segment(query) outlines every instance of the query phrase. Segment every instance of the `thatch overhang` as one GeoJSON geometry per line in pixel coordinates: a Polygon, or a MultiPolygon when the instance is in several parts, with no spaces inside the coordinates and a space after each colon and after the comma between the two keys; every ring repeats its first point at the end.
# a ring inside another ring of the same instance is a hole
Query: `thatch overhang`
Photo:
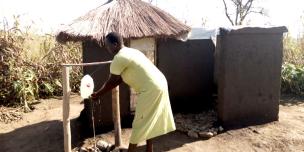
{"type": "Polygon", "coordinates": [[[57,41],[63,43],[70,41],[79,41],[94,40],[98,42],[103,43],[106,35],[111,32],[117,32],[121,34],[124,39],[137,38],[149,37],[164,38],[174,38],[178,39],[180,37],[188,34],[191,29],[187,26],[168,13],[146,2],[139,0],[111,0],[106,3],[102,5],[97,8],[90,11],[85,15],[80,17],[75,20],[70,24],[62,27],[56,36],[57,41]]]}

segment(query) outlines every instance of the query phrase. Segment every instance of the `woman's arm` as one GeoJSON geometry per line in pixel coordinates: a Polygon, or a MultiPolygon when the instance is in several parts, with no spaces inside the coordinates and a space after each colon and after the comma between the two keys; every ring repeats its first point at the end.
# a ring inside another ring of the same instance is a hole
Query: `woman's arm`
{"type": "Polygon", "coordinates": [[[109,91],[116,87],[118,85],[122,83],[122,79],[120,75],[116,75],[110,74],[109,78],[108,79],[100,89],[92,94],[92,98],[95,99],[109,91]]]}

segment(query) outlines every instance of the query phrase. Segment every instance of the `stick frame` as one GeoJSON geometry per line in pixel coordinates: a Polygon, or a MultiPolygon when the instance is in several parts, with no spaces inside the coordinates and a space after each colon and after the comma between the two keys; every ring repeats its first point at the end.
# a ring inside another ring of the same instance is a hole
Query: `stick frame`
{"type": "MultiPolygon", "coordinates": [[[[106,61],[104,62],[94,62],[90,63],[70,64],[62,64],[62,72],[63,70],[62,76],[63,96],[63,124],[64,144],[64,152],[71,152],[71,138],[70,119],[70,95],[71,91],[70,86],[70,80],[69,78],[70,74],[70,70],[72,66],[90,66],[106,64],[110,64],[112,61],[106,61]]],[[[122,142],[121,141],[121,127],[120,114],[119,93],[119,86],[118,86],[112,90],[112,104],[113,116],[115,136],[115,146],[120,147],[122,142]]]]}

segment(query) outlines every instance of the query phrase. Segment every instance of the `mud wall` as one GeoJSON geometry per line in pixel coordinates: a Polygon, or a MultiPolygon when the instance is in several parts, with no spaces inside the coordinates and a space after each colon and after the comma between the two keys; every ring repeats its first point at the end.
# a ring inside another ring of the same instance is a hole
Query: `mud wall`
{"type": "Polygon", "coordinates": [[[191,112],[200,111],[210,107],[213,101],[212,95],[213,89],[214,54],[215,48],[214,44],[211,39],[203,40],[189,40],[185,42],[180,41],[172,39],[168,39],[166,40],[158,40],[157,45],[157,65],[159,69],[163,72],[167,79],[169,87],[169,91],[171,103],[174,111],[180,111],[191,112]]]}
{"type": "Polygon", "coordinates": [[[217,43],[215,59],[215,75],[218,86],[218,108],[217,106],[220,121],[227,127],[234,127],[265,123],[278,120],[279,104],[280,94],[282,54],[282,34],[286,31],[286,27],[280,27],[276,28],[246,28],[238,30],[226,31],[222,29],[219,36],[217,36],[217,43]]]}

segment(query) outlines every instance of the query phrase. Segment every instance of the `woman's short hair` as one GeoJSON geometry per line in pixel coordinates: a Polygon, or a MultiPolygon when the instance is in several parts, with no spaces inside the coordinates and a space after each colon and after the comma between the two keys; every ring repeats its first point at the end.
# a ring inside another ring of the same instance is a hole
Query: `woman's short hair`
{"type": "Polygon", "coordinates": [[[109,42],[112,44],[113,44],[117,43],[119,45],[123,45],[123,40],[122,36],[118,33],[114,32],[110,32],[112,33],[107,34],[106,38],[108,41],[109,42]]]}

